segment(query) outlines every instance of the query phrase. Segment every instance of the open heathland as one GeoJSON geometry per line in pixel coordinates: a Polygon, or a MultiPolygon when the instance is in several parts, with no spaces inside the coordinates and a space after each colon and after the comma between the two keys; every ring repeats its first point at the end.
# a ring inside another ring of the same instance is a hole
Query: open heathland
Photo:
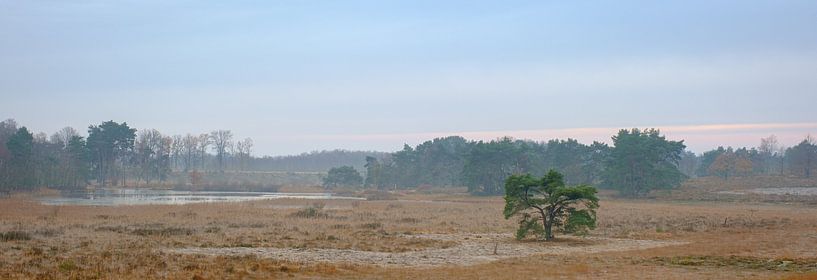
{"type": "Polygon", "coordinates": [[[502,219],[503,200],[499,197],[481,197],[452,193],[390,193],[369,196],[371,200],[311,200],[287,199],[176,205],[95,206],[42,205],[31,197],[19,196],[0,200],[0,278],[75,279],[99,278],[246,279],[279,278],[452,278],[456,279],[593,278],[726,279],[730,278],[807,279],[817,276],[817,209],[807,204],[744,202],[709,202],[602,199],[598,227],[587,236],[579,237],[560,235],[552,242],[513,239],[516,221],[502,219]]]}

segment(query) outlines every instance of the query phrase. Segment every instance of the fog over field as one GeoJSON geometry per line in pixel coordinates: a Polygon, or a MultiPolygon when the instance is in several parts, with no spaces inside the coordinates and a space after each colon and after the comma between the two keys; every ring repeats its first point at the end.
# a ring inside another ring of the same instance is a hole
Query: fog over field
{"type": "Polygon", "coordinates": [[[817,279],[817,1],[389,1],[35,0],[0,0],[0,279],[786,279],[817,279]]]}

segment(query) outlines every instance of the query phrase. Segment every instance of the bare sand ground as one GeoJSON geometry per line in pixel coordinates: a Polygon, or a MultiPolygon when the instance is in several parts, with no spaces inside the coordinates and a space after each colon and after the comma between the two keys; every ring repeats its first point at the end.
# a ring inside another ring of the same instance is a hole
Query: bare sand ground
{"type": "Polygon", "coordinates": [[[236,256],[241,255],[248,255],[300,263],[311,263],[316,262],[365,264],[389,267],[427,267],[451,265],[464,266],[479,264],[510,258],[514,258],[537,254],[548,255],[569,255],[638,250],[686,244],[686,242],[674,241],[642,240],[596,237],[562,239],[555,242],[544,243],[540,242],[522,242],[514,240],[511,234],[423,234],[404,236],[406,238],[415,238],[454,242],[458,245],[446,248],[393,253],[342,249],[259,248],[236,247],[216,248],[185,248],[167,249],[165,252],[183,254],[218,255],[236,256]]]}

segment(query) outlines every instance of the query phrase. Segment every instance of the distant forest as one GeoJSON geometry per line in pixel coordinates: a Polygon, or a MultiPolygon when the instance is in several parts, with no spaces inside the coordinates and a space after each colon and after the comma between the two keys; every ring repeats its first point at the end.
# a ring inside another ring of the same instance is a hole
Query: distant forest
{"type": "Polygon", "coordinates": [[[403,189],[430,186],[440,187],[465,186],[474,194],[502,194],[504,179],[513,174],[530,173],[539,177],[552,168],[564,174],[566,183],[592,185],[620,190],[624,194],[639,196],[655,189],[675,187],[689,177],[717,176],[725,180],[738,176],[749,176],[761,174],[812,177],[817,167],[817,143],[810,135],[793,147],[781,147],[774,135],[761,139],[758,147],[720,147],[698,155],[686,150],[683,141],[668,141],[655,129],[622,130],[612,137],[612,145],[598,142],[583,144],[574,139],[539,141],[513,139],[508,137],[489,141],[473,141],[457,136],[433,139],[416,146],[405,145],[403,149],[392,153],[338,150],[313,152],[290,156],[266,157],[253,156],[253,141],[249,137],[239,141],[230,130],[216,130],[205,134],[166,135],[154,129],[135,130],[123,122],[108,121],[88,126],[87,138],[69,126],[51,135],[32,132],[10,119],[0,122],[0,191],[5,192],[48,187],[58,189],[80,188],[88,185],[105,186],[122,186],[126,182],[146,185],[167,183],[173,177],[173,184],[198,185],[202,174],[227,174],[256,174],[260,172],[298,172],[323,173],[335,167],[349,166],[343,169],[348,174],[362,172],[364,187],[382,189],[403,189]]]}
{"type": "Polygon", "coordinates": [[[725,180],[735,176],[772,175],[796,176],[810,178],[817,169],[817,143],[810,135],[794,147],[781,147],[774,135],[761,139],[759,147],[745,148],[721,147],[698,155],[685,149],[684,141],[668,141],[655,129],[639,130],[623,130],[612,137],[614,146],[598,142],[587,145],[571,139],[542,142],[504,138],[491,141],[470,141],[458,136],[434,139],[413,147],[406,145],[402,150],[380,159],[371,157],[367,159],[364,185],[384,189],[413,188],[419,186],[467,186],[472,193],[501,194],[505,178],[513,174],[526,173],[541,176],[551,169],[561,172],[567,184],[584,184],[620,190],[624,194],[636,196],[643,195],[654,189],[675,187],[689,177],[719,176],[725,180]]]}
{"type": "MultiPolygon", "coordinates": [[[[217,130],[207,133],[179,135],[166,135],[155,129],[133,129],[125,122],[108,121],[89,126],[85,138],[74,128],[66,127],[50,135],[43,133],[34,133],[24,126],[20,126],[11,119],[0,122],[0,192],[48,187],[58,189],[82,188],[89,184],[100,186],[121,186],[125,182],[139,185],[162,184],[173,178],[175,184],[197,184],[206,175],[215,173],[258,172],[325,172],[333,166],[345,165],[363,168],[367,157],[384,157],[387,153],[337,150],[329,151],[318,151],[291,156],[269,157],[253,157],[253,141],[249,138],[237,140],[230,130],[217,130]]],[[[219,177],[234,178],[226,175],[219,177]]]]}
{"type": "Polygon", "coordinates": [[[383,152],[365,151],[332,150],[330,151],[315,151],[298,155],[253,157],[250,161],[248,168],[253,171],[278,171],[301,172],[325,172],[333,167],[342,166],[351,166],[358,170],[364,169],[367,157],[381,158],[386,157],[389,153],[383,152]]]}

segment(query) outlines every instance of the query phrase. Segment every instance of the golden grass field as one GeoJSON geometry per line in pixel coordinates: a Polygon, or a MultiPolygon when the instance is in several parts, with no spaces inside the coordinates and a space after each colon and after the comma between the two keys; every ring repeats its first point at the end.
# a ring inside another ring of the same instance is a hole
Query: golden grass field
{"type": "Polygon", "coordinates": [[[194,279],[342,278],[353,279],[597,279],[601,278],[704,279],[817,279],[817,207],[801,203],[711,202],[602,199],[598,228],[586,237],[559,237],[555,242],[515,241],[510,234],[515,230],[515,221],[502,219],[503,200],[499,197],[475,197],[464,194],[393,194],[394,200],[349,201],[345,200],[268,200],[248,202],[104,207],[100,206],[47,206],[23,196],[0,200],[0,279],[142,279],[149,278],[194,279]]]}

